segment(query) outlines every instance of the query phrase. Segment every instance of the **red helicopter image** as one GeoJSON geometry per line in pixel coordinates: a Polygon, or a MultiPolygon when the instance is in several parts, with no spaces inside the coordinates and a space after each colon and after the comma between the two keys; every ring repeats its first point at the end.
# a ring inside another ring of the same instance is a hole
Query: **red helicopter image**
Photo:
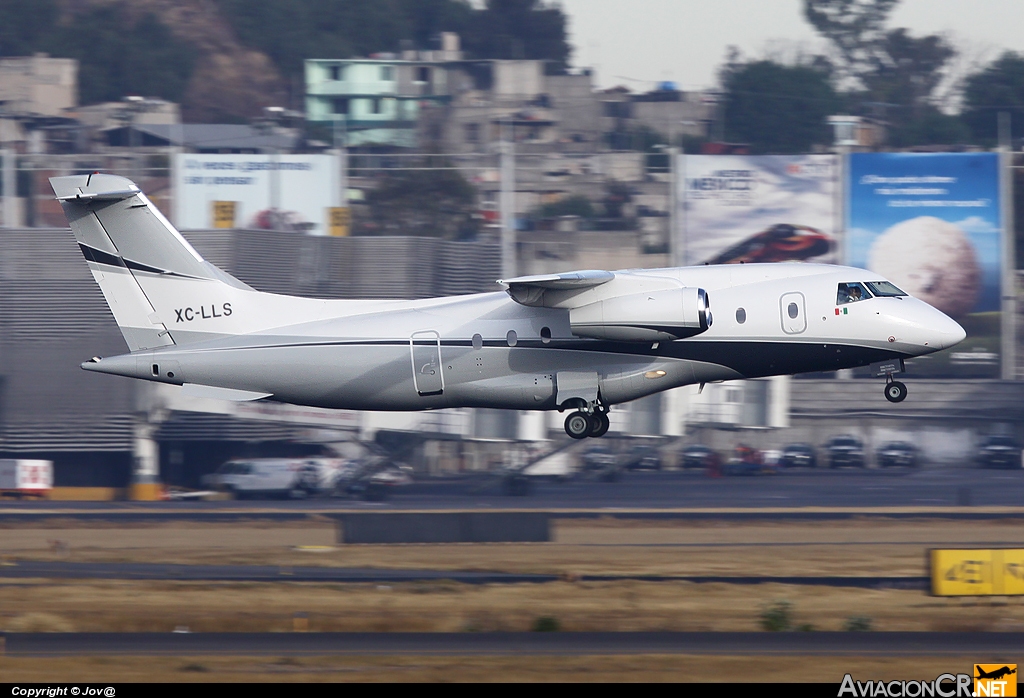
{"type": "Polygon", "coordinates": [[[706,262],[706,264],[761,263],[805,260],[826,254],[832,249],[832,241],[829,236],[816,229],[807,226],[787,224],[775,224],[766,230],[762,231],[731,247],[706,262]]]}

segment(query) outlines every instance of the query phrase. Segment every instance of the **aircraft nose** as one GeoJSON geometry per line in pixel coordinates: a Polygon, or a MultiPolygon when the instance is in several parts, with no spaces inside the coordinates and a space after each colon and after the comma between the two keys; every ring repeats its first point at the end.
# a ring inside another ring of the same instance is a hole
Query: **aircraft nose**
{"type": "Polygon", "coordinates": [[[933,331],[935,335],[935,341],[938,347],[942,349],[948,348],[956,345],[963,341],[966,337],[966,332],[962,326],[952,319],[940,312],[941,317],[935,324],[933,331]]]}

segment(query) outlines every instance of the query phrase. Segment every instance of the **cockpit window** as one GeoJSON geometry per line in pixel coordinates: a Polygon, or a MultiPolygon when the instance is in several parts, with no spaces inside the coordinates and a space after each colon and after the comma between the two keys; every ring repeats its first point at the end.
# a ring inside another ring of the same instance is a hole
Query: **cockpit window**
{"type": "Polygon", "coordinates": [[[882,297],[891,297],[904,296],[909,295],[888,281],[877,281],[875,282],[867,282],[867,285],[874,295],[882,297]]]}
{"type": "Polygon", "coordinates": [[[862,283],[840,283],[838,286],[836,305],[841,305],[866,299],[871,297],[871,295],[862,283]]]}

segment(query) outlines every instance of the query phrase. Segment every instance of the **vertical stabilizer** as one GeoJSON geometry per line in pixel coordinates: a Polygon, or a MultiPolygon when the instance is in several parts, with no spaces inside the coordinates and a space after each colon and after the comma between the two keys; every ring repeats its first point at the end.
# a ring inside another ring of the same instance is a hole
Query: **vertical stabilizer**
{"type": "Polygon", "coordinates": [[[172,329],[176,310],[159,285],[173,279],[185,282],[176,291],[184,291],[186,285],[251,290],[242,283],[205,261],[130,180],[114,175],[94,174],[50,178],[50,182],[62,206],[76,239],[131,351],[154,348],[176,344],[172,329]]]}

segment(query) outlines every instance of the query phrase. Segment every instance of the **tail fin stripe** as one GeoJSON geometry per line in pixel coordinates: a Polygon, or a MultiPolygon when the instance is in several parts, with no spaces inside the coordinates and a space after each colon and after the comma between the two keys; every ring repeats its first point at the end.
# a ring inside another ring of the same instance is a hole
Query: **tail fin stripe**
{"type": "Polygon", "coordinates": [[[129,270],[146,272],[163,276],[171,276],[180,278],[195,279],[200,279],[200,277],[192,276],[150,266],[122,258],[125,265],[129,270]]]}
{"type": "Polygon", "coordinates": [[[105,264],[113,266],[123,267],[127,266],[124,261],[120,257],[84,244],[79,242],[79,246],[85,258],[89,261],[101,264],[105,264]]]}

